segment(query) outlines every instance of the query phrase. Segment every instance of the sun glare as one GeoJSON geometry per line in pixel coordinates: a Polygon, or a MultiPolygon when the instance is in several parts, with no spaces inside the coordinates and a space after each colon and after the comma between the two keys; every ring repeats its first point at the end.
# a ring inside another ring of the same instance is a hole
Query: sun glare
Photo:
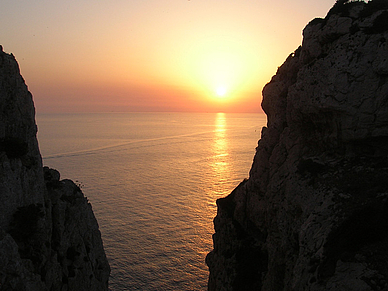
{"type": "Polygon", "coordinates": [[[189,72],[190,80],[194,88],[198,88],[202,99],[213,106],[224,106],[241,101],[244,97],[244,92],[250,91],[255,84],[252,82],[253,76],[257,76],[258,72],[254,71],[258,66],[257,58],[241,44],[246,42],[236,41],[227,37],[220,36],[219,38],[210,37],[198,39],[195,46],[191,47],[188,51],[190,55],[185,57],[185,71],[189,72]]]}
{"type": "Polygon", "coordinates": [[[224,97],[225,97],[226,93],[227,93],[227,89],[223,86],[220,86],[216,88],[216,92],[217,96],[221,98],[224,97]]]}

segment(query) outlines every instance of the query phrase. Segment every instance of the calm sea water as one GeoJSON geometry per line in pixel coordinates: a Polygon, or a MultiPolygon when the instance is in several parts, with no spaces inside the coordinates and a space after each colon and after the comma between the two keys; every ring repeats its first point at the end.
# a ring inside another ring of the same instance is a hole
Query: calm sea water
{"type": "Polygon", "coordinates": [[[62,178],[69,178],[80,183],[84,193],[91,202],[100,227],[106,252],[112,269],[110,283],[110,290],[207,290],[208,269],[204,261],[207,253],[212,249],[213,219],[216,214],[216,199],[227,195],[248,175],[262,127],[266,122],[266,117],[262,114],[130,113],[105,113],[101,114],[77,114],[37,115],[39,144],[44,164],[60,171],[62,178]]]}

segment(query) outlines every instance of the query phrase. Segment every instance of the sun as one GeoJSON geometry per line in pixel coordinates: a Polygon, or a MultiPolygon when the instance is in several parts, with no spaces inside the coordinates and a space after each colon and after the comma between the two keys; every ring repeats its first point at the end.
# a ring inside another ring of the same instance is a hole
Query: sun
{"type": "Polygon", "coordinates": [[[221,98],[224,97],[225,97],[225,96],[227,92],[227,91],[226,87],[222,86],[220,86],[216,88],[216,92],[217,96],[221,98]]]}

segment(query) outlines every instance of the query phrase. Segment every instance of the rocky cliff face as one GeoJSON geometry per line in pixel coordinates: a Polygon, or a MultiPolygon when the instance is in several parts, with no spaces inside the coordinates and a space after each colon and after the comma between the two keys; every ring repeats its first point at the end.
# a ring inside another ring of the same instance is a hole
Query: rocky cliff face
{"type": "Polygon", "coordinates": [[[243,181],[230,195],[217,201],[218,211],[215,220],[214,249],[206,258],[210,271],[208,290],[388,290],[388,63],[388,2],[384,0],[374,0],[367,3],[359,2],[338,1],[325,18],[312,20],[303,31],[303,44],[291,54],[263,90],[262,106],[268,118],[268,124],[263,130],[248,180],[243,181]]]}
{"type": "Polygon", "coordinates": [[[104,251],[98,225],[90,205],[79,188],[70,180],[60,180],[59,172],[43,167],[36,137],[37,129],[35,122],[35,113],[31,94],[20,74],[18,65],[13,55],[6,54],[0,45],[0,209],[0,290],[108,290],[108,281],[110,270],[104,251]]]}

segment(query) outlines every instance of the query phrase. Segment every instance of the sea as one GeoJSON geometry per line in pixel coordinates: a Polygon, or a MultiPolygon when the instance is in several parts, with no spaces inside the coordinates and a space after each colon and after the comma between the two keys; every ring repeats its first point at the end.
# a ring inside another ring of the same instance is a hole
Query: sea
{"type": "Polygon", "coordinates": [[[212,249],[213,219],[217,213],[216,200],[229,194],[249,173],[262,127],[266,125],[266,116],[261,114],[201,113],[83,113],[67,114],[38,114],[36,118],[38,127],[38,140],[44,165],[59,170],[63,179],[71,179],[79,185],[91,204],[99,225],[106,253],[111,267],[110,291],[130,290],[207,290],[208,268],[205,263],[205,257],[212,249]]]}

